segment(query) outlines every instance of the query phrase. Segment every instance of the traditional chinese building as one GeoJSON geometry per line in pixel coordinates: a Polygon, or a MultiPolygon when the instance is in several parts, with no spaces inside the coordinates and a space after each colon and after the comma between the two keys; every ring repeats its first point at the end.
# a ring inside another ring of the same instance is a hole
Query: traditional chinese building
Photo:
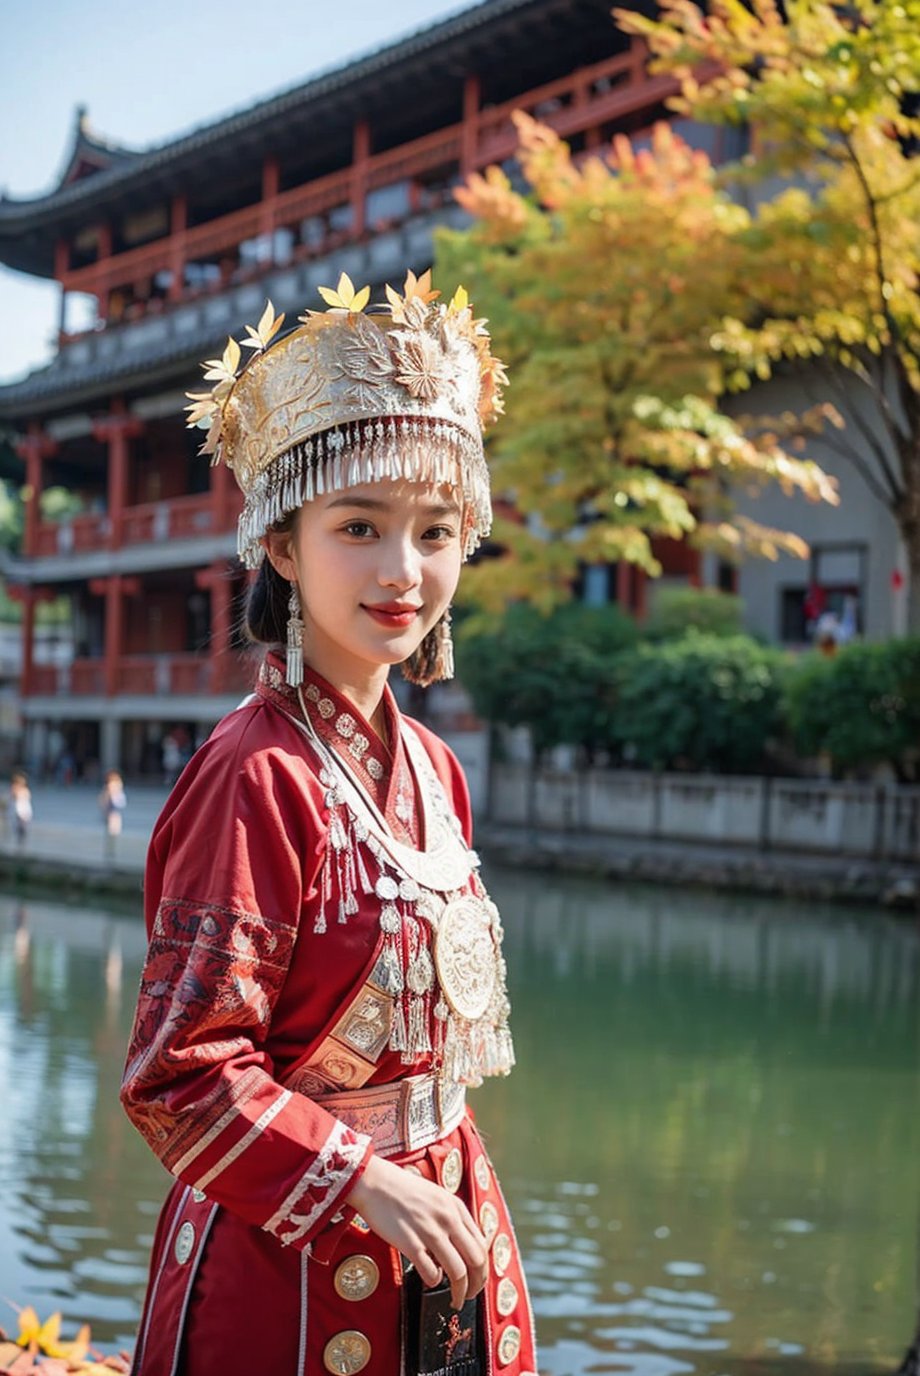
{"type": "MultiPolygon", "coordinates": [[[[234,556],[237,494],[231,474],[197,457],[197,438],[182,426],[183,391],[199,382],[198,360],[221,350],[226,333],[257,319],[268,296],[278,309],[297,313],[342,271],[375,286],[430,263],[433,226],[463,221],[451,190],[468,172],[511,158],[516,141],[510,113],[521,107],[555,127],[578,150],[598,146],[619,130],[638,135],[663,114],[669,82],[647,76],[642,51],[615,29],[607,0],[487,0],[458,16],[164,145],[136,153],[95,138],[79,111],[72,149],[59,184],[38,199],[0,201],[0,262],[61,285],[59,349],[51,364],[0,390],[0,424],[12,429],[28,495],[23,556],[11,573],[24,609],[22,695],[29,760],[43,764],[62,746],[82,764],[92,760],[136,772],[160,768],[160,743],[169,732],[191,743],[237,702],[248,678],[234,629],[245,578],[234,556]],[[64,595],[72,608],[72,653],[56,665],[35,663],[34,610],[42,599],[64,595]],[[78,499],[78,512],[54,523],[42,517],[41,493],[61,485],[78,499]],[[75,295],[95,303],[91,327],[71,330],[68,304],[75,295]]],[[[643,576],[626,566],[596,572],[605,585],[592,591],[638,608],[645,593],[643,576]]],[[[696,578],[696,555],[676,547],[668,571],[696,578]]]]}

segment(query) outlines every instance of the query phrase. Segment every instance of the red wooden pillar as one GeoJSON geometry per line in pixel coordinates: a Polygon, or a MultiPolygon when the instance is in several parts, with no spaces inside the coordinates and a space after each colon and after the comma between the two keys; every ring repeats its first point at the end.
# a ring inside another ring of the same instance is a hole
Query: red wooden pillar
{"type": "Polygon", "coordinates": [[[616,600],[618,607],[627,612],[632,610],[631,601],[632,567],[628,561],[622,559],[617,563],[616,574],[616,600]]]}
{"type": "Polygon", "coordinates": [[[634,593],[635,597],[635,612],[638,620],[643,622],[647,613],[647,590],[648,576],[644,570],[637,567],[635,571],[634,593]]]}
{"type": "Polygon", "coordinates": [[[460,167],[461,173],[465,176],[475,169],[478,146],[478,122],[481,94],[479,77],[474,74],[470,74],[464,79],[460,167]]]}
{"type": "Polygon", "coordinates": [[[103,595],[105,600],[104,645],[104,675],[105,691],[108,696],[116,696],[119,685],[119,666],[122,655],[124,628],[124,592],[121,575],[113,575],[107,578],[90,580],[90,590],[95,596],[103,595]]]}
{"type": "Polygon", "coordinates": [[[40,520],[40,501],[43,488],[43,474],[44,460],[56,451],[57,443],[42,430],[38,422],[30,422],[26,436],[16,441],[14,446],[18,455],[25,460],[25,502],[23,552],[26,557],[34,557],[37,552],[37,537],[40,520]]]}
{"type": "Polygon", "coordinates": [[[35,612],[38,599],[35,588],[27,587],[22,590],[21,598],[22,612],[22,652],[21,693],[24,698],[32,693],[34,671],[35,612]]]}
{"type": "Polygon", "coordinates": [[[223,532],[232,524],[233,512],[232,496],[235,481],[230,471],[225,464],[221,462],[211,467],[211,497],[214,532],[223,532]]]}
{"type": "Polygon", "coordinates": [[[187,199],[182,195],[177,195],[172,199],[170,221],[170,267],[171,277],[168,293],[169,300],[179,300],[184,292],[184,276],[186,259],[187,199]]]}
{"type": "Polygon", "coordinates": [[[24,553],[28,556],[34,556],[37,549],[37,534],[40,517],[40,502],[43,484],[43,455],[40,441],[37,435],[33,435],[25,451],[26,473],[26,504],[24,516],[24,553]]]}
{"type": "Polygon", "coordinates": [[[122,541],[124,512],[127,502],[131,439],[138,437],[143,432],[143,422],[138,418],[127,414],[122,399],[114,399],[111,414],[94,421],[93,432],[95,439],[108,443],[108,484],[109,548],[120,548],[122,541]]]}
{"type": "MultiPolygon", "coordinates": [[[[97,263],[111,259],[113,243],[111,227],[109,223],[103,223],[98,226],[97,233],[97,263]]],[[[97,313],[100,319],[107,322],[109,317],[111,290],[108,277],[106,277],[103,285],[97,293],[97,313]]]]}
{"type": "Polygon", "coordinates": [[[271,248],[270,261],[274,262],[275,255],[274,240],[276,200],[280,189],[280,167],[277,158],[268,157],[263,161],[262,174],[262,195],[260,213],[260,234],[271,239],[271,248]]]}
{"type": "Polygon", "coordinates": [[[649,50],[644,40],[639,37],[633,36],[630,41],[629,53],[630,63],[629,84],[634,85],[642,85],[647,79],[646,63],[649,56],[649,50]]]}
{"type": "MultiPolygon", "coordinates": [[[[585,112],[590,102],[590,93],[587,82],[583,74],[576,73],[573,94],[573,103],[576,108],[585,112]]],[[[597,124],[591,124],[584,129],[585,146],[586,150],[591,151],[598,149],[602,143],[602,130],[597,124]]]]}
{"type": "Polygon", "coordinates": [[[359,120],[354,124],[351,187],[352,221],[352,232],[355,237],[362,237],[365,231],[366,219],[367,168],[371,150],[369,123],[365,120],[359,120]]]}
{"type": "Polygon", "coordinates": [[[67,290],[65,279],[69,271],[70,251],[68,242],[62,238],[55,242],[54,261],[54,276],[61,286],[61,293],[59,305],[59,344],[63,342],[65,334],[67,290]]]}
{"type": "Polygon", "coordinates": [[[227,564],[223,561],[218,561],[208,567],[197,572],[195,576],[196,587],[209,592],[210,600],[209,684],[211,693],[221,693],[224,689],[230,644],[232,588],[227,564]]]}

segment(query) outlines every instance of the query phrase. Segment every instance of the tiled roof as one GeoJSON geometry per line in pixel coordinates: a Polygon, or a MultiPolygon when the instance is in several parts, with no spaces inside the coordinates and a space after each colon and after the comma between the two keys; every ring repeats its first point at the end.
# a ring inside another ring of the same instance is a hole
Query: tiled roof
{"type": "Polygon", "coordinates": [[[94,175],[60,186],[45,195],[21,200],[0,196],[0,241],[19,227],[99,199],[110,187],[143,181],[166,164],[192,160],[217,143],[236,141],[240,135],[284,118],[294,110],[319,102],[326,102],[353,87],[359,87],[383,73],[437,49],[455,45],[457,41],[499,18],[514,12],[547,8],[547,0],[482,0],[479,4],[364,56],[335,67],[238,112],[223,117],[158,146],[122,158],[94,175]]]}

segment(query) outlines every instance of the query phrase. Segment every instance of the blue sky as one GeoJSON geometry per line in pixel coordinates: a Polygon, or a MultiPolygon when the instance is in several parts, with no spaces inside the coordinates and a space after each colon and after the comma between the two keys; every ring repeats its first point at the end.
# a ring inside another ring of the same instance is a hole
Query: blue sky
{"type": "MultiPolygon", "coordinates": [[[[9,0],[0,19],[0,84],[4,97],[6,134],[0,146],[0,189],[15,199],[42,193],[54,185],[70,147],[76,105],[87,105],[92,128],[115,142],[138,148],[154,145],[392,41],[471,5],[453,0],[323,0],[274,0],[270,6],[255,0],[221,0],[221,4],[203,5],[183,0],[158,0],[152,5],[127,4],[122,0],[9,0]]],[[[14,379],[50,359],[58,315],[59,288],[0,268],[0,382],[14,379]]]]}

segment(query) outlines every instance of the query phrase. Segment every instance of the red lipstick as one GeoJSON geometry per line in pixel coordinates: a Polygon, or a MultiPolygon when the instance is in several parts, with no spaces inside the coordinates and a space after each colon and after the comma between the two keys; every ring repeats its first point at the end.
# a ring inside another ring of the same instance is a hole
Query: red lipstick
{"type": "Polygon", "coordinates": [[[417,606],[395,602],[369,605],[362,604],[363,608],[378,624],[397,629],[407,627],[411,625],[422,608],[417,606]]]}

